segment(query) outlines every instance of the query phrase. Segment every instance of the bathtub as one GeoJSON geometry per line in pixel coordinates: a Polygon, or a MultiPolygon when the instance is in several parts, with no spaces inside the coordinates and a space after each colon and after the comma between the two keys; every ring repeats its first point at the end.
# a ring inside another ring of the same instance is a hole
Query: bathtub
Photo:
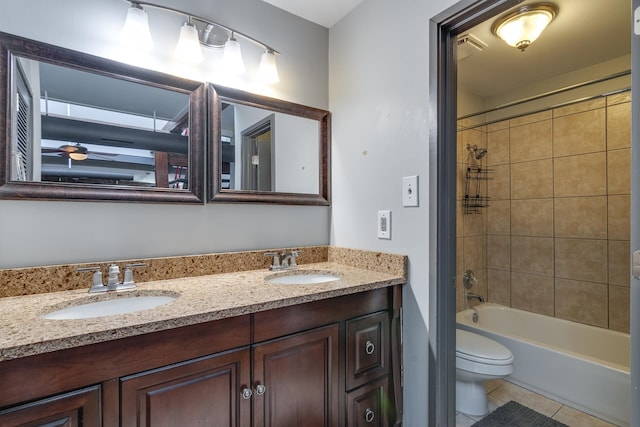
{"type": "Polygon", "coordinates": [[[628,426],[630,415],[630,335],[506,307],[495,304],[487,303],[476,306],[479,319],[476,324],[471,320],[474,312],[471,308],[456,314],[457,328],[479,333],[501,343],[510,349],[514,355],[514,372],[507,380],[560,402],[620,426],[628,426]]]}

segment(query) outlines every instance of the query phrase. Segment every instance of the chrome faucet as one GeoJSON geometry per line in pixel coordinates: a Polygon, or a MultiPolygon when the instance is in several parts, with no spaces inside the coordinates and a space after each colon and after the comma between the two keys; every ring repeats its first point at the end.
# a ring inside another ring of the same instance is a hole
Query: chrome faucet
{"type": "Polygon", "coordinates": [[[108,278],[106,286],[102,281],[102,273],[99,266],[78,268],[77,272],[94,271],[92,283],[89,289],[88,293],[98,293],[110,291],[118,291],[136,288],[133,278],[132,268],[142,267],[147,265],[144,263],[134,263],[132,264],[125,264],[124,277],[122,284],[119,281],[120,270],[118,265],[114,264],[110,264],[108,271],[108,278]]]}
{"type": "Polygon", "coordinates": [[[469,299],[477,299],[480,303],[484,303],[485,301],[484,297],[481,295],[475,293],[467,292],[466,294],[466,298],[469,299]]]}
{"type": "Polygon", "coordinates": [[[276,252],[268,252],[263,255],[273,257],[273,261],[269,268],[272,271],[295,269],[298,267],[296,259],[299,255],[301,251],[291,250],[293,251],[284,251],[280,254],[276,252]]]}

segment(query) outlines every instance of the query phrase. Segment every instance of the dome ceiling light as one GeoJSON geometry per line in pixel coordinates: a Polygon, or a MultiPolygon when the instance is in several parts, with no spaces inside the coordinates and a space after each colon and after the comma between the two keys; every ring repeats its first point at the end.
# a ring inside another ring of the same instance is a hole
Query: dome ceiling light
{"type": "Polygon", "coordinates": [[[493,33],[503,40],[509,45],[524,51],[529,45],[535,41],[556,16],[558,12],[557,6],[549,3],[535,4],[523,5],[513,12],[504,15],[494,22],[491,29],[493,33]]]}

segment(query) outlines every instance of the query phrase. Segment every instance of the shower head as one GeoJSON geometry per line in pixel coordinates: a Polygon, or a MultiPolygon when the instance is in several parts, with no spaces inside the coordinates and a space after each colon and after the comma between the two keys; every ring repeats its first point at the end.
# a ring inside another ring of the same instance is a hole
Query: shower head
{"type": "Polygon", "coordinates": [[[485,148],[474,149],[475,157],[478,161],[479,160],[483,158],[487,153],[487,149],[485,148]]]}

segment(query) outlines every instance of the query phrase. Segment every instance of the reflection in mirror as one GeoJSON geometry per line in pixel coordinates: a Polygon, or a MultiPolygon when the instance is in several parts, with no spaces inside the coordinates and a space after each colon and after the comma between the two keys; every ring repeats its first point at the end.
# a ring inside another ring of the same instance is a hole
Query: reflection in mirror
{"type": "Polygon", "coordinates": [[[214,133],[213,141],[217,141],[212,152],[212,162],[214,169],[211,199],[215,201],[253,201],[275,203],[329,205],[328,188],[328,140],[329,112],[247,93],[227,88],[215,87],[213,91],[214,133]]]}
{"type": "Polygon", "coordinates": [[[8,157],[8,170],[0,175],[5,181],[0,190],[0,196],[7,198],[61,198],[107,200],[127,200],[201,202],[204,85],[132,67],[95,57],[11,36],[0,34],[3,46],[10,54],[1,68],[3,77],[11,89],[11,100],[6,119],[10,136],[1,152],[8,157]]]}

